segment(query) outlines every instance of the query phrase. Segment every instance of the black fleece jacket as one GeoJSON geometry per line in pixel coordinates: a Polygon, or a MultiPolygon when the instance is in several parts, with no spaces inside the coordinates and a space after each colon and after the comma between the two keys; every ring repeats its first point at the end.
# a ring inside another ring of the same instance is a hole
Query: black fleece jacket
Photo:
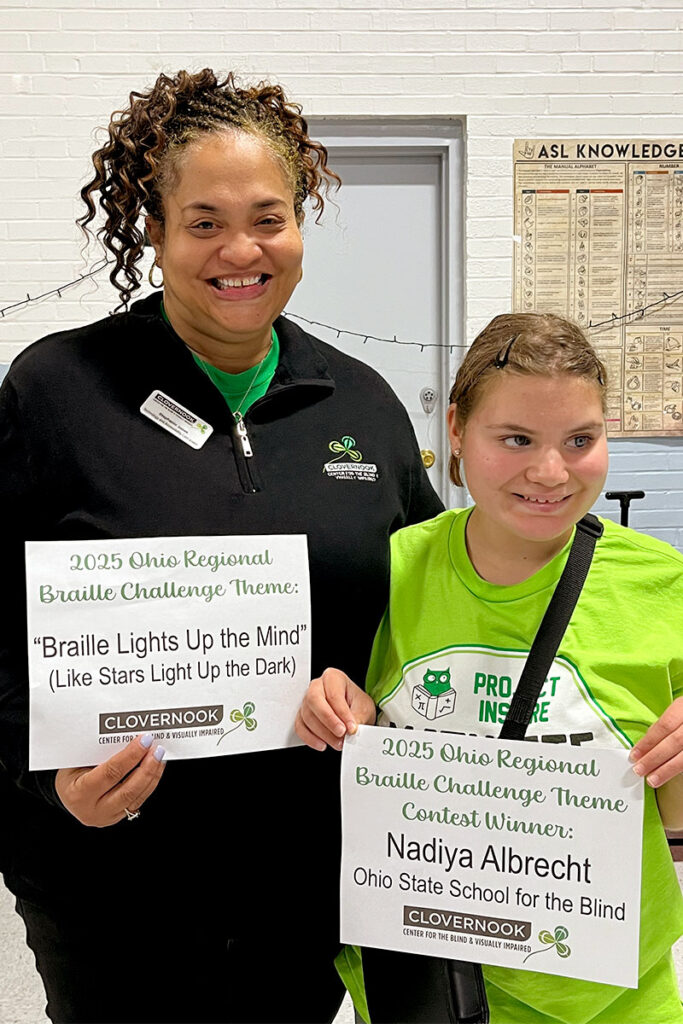
{"type": "Polygon", "coordinates": [[[178,886],[198,884],[228,909],[235,928],[245,905],[261,900],[289,915],[300,887],[317,887],[331,928],[335,928],[338,827],[337,756],[299,748],[170,763],[155,794],[145,803],[140,820],[97,830],[85,828],[63,810],[54,792],[54,773],[27,772],[28,701],[23,563],[23,540],[277,533],[308,534],[312,605],[312,671],[315,676],[330,664],[363,681],[373,635],[387,600],[390,533],[440,512],[441,505],[425,476],[408,416],[385,381],[370,368],[316,339],[282,317],[274,324],[280,340],[280,361],[270,387],[244,416],[254,456],[246,459],[232,417],[220,393],[196,365],[188,349],[160,316],[158,294],[135,303],[131,310],[83,328],[49,336],[28,348],[15,360],[0,390],[1,512],[5,594],[11,604],[0,647],[0,763],[5,772],[0,787],[5,825],[0,836],[0,863],[9,886],[27,897],[67,905],[114,899],[164,906],[178,886]],[[141,405],[157,388],[215,428],[204,447],[196,451],[139,413],[141,405]],[[329,445],[350,436],[366,463],[377,466],[376,479],[345,478],[322,472],[333,457],[329,445]],[[225,877],[261,878],[259,883],[225,889],[225,877]],[[228,829],[229,843],[215,842],[228,829]]]}

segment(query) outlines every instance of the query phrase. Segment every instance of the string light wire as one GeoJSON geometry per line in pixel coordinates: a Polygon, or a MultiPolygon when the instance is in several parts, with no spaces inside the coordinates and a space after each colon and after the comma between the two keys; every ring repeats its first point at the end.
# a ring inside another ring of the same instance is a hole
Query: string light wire
{"type": "Polygon", "coordinates": [[[3,318],[9,313],[25,307],[31,304],[36,303],[48,297],[56,295],[58,298],[62,298],[62,293],[68,289],[98,275],[108,265],[115,262],[104,257],[98,261],[89,272],[80,275],[75,279],[50,290],[35,296],[27,294],[25,299],[14,302],[0,309],[0,317],[3,318]]]}
{"type": "MultiPolygon", "coordinates": [[[[456,349],[466,350],[469,346],[461,344],[445,344],[438,342],[422,342],[398,339],[395,334],[392,338],[385,338],[366,333],[353,331],[322,323],[285,310],[284,316],[302,321],[311,326],[316,326],[335,332],[338,338],[342,335],[360,338],[364,345],[369,341],[406,346],[419,347],[421,352],[428,348],[448,348],[451,353],[456,349]]],[[[26,298],[9,304],[0,309],[0,317],[4,319],[8,314],[52,296],[62,297],[63,292],[99,274],[114,261],[104,257],[88,272],[80,275],[71,281],[35,296],[27,293],[26,298]]],[[[624,321],[636,318],[643,319],[647,311],[662,306],[683,296],[683,289],[670,294],[664,290],[660,299],[619,316],[613,313],[610,318],[597,322],[589,321],[587,330],[594,330],[608,325],[613,326],[624,321]]]]}

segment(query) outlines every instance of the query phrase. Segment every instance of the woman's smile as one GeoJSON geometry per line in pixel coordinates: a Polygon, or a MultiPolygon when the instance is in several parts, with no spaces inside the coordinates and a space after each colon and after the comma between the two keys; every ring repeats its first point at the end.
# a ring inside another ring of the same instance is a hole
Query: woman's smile
{"type": "Polygon", "coordinates": [[[217,297],[222,301],[243,301],[263,295],[272,275],[260,273],[243,278],[233,277],[218,277],[210,279],[209,283],[217,293],[217,297]]]}

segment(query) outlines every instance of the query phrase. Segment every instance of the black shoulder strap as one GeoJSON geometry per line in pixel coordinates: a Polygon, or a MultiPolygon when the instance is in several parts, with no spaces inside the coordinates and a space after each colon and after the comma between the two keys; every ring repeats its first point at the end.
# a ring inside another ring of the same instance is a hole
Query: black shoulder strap
{"type": "Polygon", "coordinates": [[[566,564],[536,635],[514,694],[499,739],[523,739],[538,698],[575,607],[590,567],[596,543],[603,532],[603,526],[593,514],[587,514],[576,526],[575,536],[566,564]]]}
{"type": "MultiPolygon", "coordinates": [[[[428,1022],[435,1024],[488,1024],[489,1012],[482,972],[480,964],[445,960],[441,958],[376,949],[363,948],[363,961],[366,997],[373,1024],[428,1022]]],[[[500,734],[502,739],[523,739],[538,698],[578,599],[589,570],[597,539],[602,535],[603,527],[593,515],[587,514],[577,525],[574,540],[564,569],[536,635],[500,734]]]]}

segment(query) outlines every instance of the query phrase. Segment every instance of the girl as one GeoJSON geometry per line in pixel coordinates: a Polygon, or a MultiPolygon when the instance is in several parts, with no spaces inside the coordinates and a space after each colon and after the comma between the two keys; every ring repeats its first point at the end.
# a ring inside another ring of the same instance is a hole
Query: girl
{"type": "MultiPolygon", "coordinates": [[[[529,649],[567,559],[576,523],[591,507],[602,489],[608,463],[604,416],[606,387],[604,367],[578,327],[553,315],[521,314],[496,317],[475,340],[457,374],[448,415],[452,480],[461,486],[463,469],[475,507],[445,512],[429,522],[404,529],[392,537],[390,602],[375,639],[365,693],[341,672],[331,669],[312,682],[298,717],[298,735],[313,748],[339,747],[359,722],[421,729],[428,725],[458,733],[497,736],[529,649]],[[416,662],[456,692],[449,711],[431,723],[411,704],[416,662]]],[[[629,748],[634,771],[647,779],[644,826],[639,988],[635,990],[497,967],[484,967],[492,1024],[627,1024],[672,1024],[683,1020],[670,947],[683,931],[683,906],[663,828],[683,827],[683,661],[683,557],[665,543],[605,521],[587,579],[526,735],[538,742],[629,748]]],[[[352,989],[363,991],[357,951],[347,949],[342,969],[352,989]]]]}

